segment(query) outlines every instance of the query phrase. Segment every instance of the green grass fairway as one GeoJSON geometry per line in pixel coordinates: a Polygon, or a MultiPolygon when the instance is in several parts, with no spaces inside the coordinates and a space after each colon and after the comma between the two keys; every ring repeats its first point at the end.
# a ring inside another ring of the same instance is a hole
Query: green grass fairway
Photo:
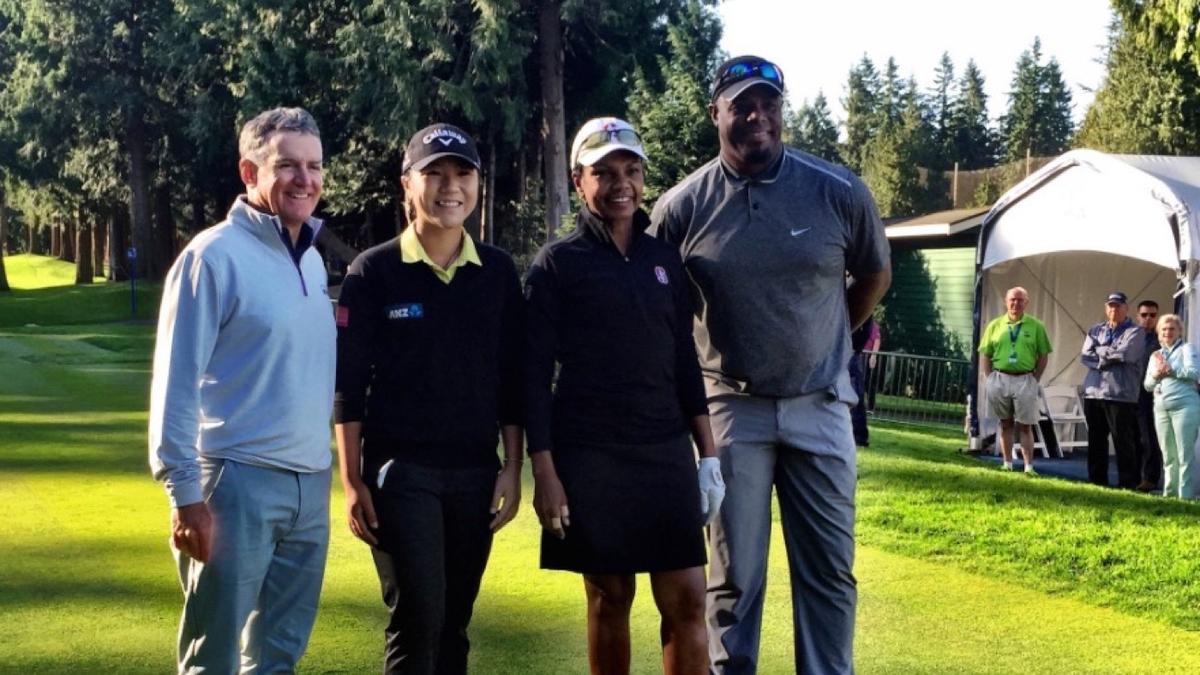
{"type": "Polygon", "coordinates": [[[135,285],[137,312],[133,313],[130,282],[106,283],[99,277],[94,285],[74,285],[74,265],[53,258],[23,254],[5,257],[6,272],[12,291],[0,294],[0,327],[69,325],[130,320],[149,320],[156,316],[160,285],[138,281],[135,285]]]}
{"type": "MultiPolygon", "coordinates": [[[[860,454],[857,665],[863,674],[1200,673],[1200,506],[1003,472],[957,454],[958,435],[897,426],[873,429],[872,448],[860,454]]],[[[36,301],[18,306],[21,296],[0,295],[0,673],[164,673],[170,670],[181,596],[167,545],[167,504],[146,466],[145,414],[153,326],[147,321],[129,322],[106,298],[128,292],[127,284],[76,289],[78,294],[58,295],[63,289],[42,289],[36,301]]],[[[584,596],[578,576],[538,570],[538,532],[528,479],[519,519],[498,535],[472,625],[472,672],[482,675],[586,673],[584,596]]],[[[335,481],[332,542],[320,615],[302,670],[306,673],[367,673],[379,671],[384,613],[368,550],[348,534],[335,481]]],[[[783,543],[776,530],[772,543],[760,673],[792,673],[790,604],[783,543]]],[[[658,672],[657,620],[645,578],[633,615],[634,673],[658,672]]]]}
{"type": "MultiPolygon", "coordinates": [[[[6,255],[4,259],[7,278],[12,289],[17,290],[28,290],[71,285],[75,284],[75,265],[52,257],[28,254],[6,255]]],[[[104,281],[103,277],[96,277],[95,281],[100,283],[104,281]]]]}

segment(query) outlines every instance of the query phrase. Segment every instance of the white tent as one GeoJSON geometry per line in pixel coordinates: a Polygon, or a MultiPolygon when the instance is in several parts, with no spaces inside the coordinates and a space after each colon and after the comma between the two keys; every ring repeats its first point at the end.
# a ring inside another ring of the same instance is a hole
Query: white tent
{"type": "MultiPolygon", "coordinates": [[[[1029,313],[1045,323],[1053,348],[1042,384],[1079,385],[1086,373],[1078,358],[1086,329],[1104,318],[1104,300],[1111,291],[1124,290],[1134,307],[1142,299],[1157,300],[1163,313],[1173,310],[1183,314],[1190,342],[1200,338],[1200,297],[1193,287],[1200,263],[1200,157],[1110,155],[1090,150],[1075,150],[1058,157],[1004,194],[983,220],[976,257],[975,345],[986,322],[1004,313],[1004,292],[1014,286],[1024,286],[1030,293],[1029,313]]],[[[996,420],[990,418],[981,381],[976,378],[970,426],[973,447],[978,447],[978,439],[995,432],[996,420]]]]}

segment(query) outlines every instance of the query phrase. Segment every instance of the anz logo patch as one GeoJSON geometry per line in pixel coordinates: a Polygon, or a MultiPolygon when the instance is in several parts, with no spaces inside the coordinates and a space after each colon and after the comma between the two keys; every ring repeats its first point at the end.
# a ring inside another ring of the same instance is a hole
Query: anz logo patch
{"type": "Polygon", "coordinates": [[[423,303],[401,303],[388,306],[384,308],[387,319],[392,320],[417,319],[422,318],[424,314],[423,303]]]}

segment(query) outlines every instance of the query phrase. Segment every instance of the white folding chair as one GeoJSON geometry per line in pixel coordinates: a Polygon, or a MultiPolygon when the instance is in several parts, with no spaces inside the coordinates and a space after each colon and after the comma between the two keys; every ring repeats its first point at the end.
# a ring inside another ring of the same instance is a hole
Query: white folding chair
{"type": "MultiPolygon", "coordinates": [[[[1076,387],[1065,385],[1052,385],[1042,388],[1042,415],[1053,423],[1054,432],[1061,452],[1072,451],[1076,448],[1087,447],[1086,433],[1087,427],[1079,392],[1076,387]],[[1081,426],[1083,430],[1083,439],[1079,440],[1077,431],[1081,426]]],[[[1042,443],[1043,453],[1047,452],[1042,443]]]]}

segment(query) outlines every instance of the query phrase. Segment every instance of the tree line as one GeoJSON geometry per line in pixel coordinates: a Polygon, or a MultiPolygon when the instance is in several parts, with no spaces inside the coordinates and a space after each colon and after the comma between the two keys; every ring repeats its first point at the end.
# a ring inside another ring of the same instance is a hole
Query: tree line
{"type": "Polygon", "coordinates": [[[922,89],[913,77],[901,78],[899,65],[890,57],[881,68],[865,55],[850,70],[842,103],[846,113],[841,139],[823,93],[788,116],[787,126],[792,144],[820,156],[846,164],[864,177],[885,217],[906,216],[949,208],[957,204],[988,204],[996,198],[1000,186],[990,183],[981,186],[980,193],[955,200],[947,173],[985,169],[1035,156],[1057,155],[1069,147],[1072,132],[1071,95],[1056,59],[1043,56],[1039,39],[1015,63],[1006,112],[994,125],[989,118],[985,78],[972,59],[959,74],[948,52],[943,54],[935,70],[932,86],[922,89]]]}
{"type": "Polygon", "coordinates": [[[670,32],[685,33],[692,22],[718,28],[710,2],[698,0],[631,0],[617,5],[571,0],[0,0],[0,196],[9,250],[54,251],[79,263],[81,282],[100,270],[90,249],[110,251],[104,265],[110,278],[162,277],[182,239],[220,219],[241,187],[235,174],[237,129],[244,120],[267,107],[298,104],[312,112],[321,126],[327,169],[322,208],[338,241],[321,241],[339,257],[392,235],[400,222],[399,152],[412,132],[434,119],[458,124],[476,135],[485,162],[483,199],[476,233],[521,251],[535,246],[559,226],[568,207],[566,131],[593,115],[627,113],[627,99],[635,80],[645,87],[661,87],[661,64],[668,62],[670,32]],[[123,254],[133,246],[139,254],[131,261],[123,254]]]}
{"type": "MultiPolygon", "coordinates": [[[[434,119],[459,124],[476,135],[484,161],[482,201],[473,232],[527,259],[547,238],[570,226],[566,134],[590,116],[622,115],[639,127],[652,160],[646,169],[649,201],[717,153],[717,137],[706,111],[711,73],[720,59],[721,25],[710,0],[630,0],[617,4],[559,0],[0,0],[0,251],[50,252],[77,263],[77,278],[162,277],[183,240],[220,219],[241,187],[235,174],[237,129],[247,117],[275,105],[300,105],[311,111],[321,126],[328,172],[321,210],[328,219],[327,257],[344,262],[357,250],[393,235],[402,223],[398,155],[409,134],[434,119]]],[[[1015,63],[1005,112],[995,123],[988,117],[984,78],[972,60],[960,70],[944,54],[927,89],[902,73],[894,58],[879,66],[865,56],[850,68],[841,101],[846,119],[835,121],[823,94],[786,113],[785,140],[814,154],[846,164],[865,178],[885,216],[905,216],[967,203],[988,204],[1017,176],[1027,157],[1056,155],[1075,144],[1118,152],[1197,153],[1200,122],[1195,32],[1197,0],[1114,0],[1105,79],[1079,130],[1072,128],[1070,93],[1059,65],[1036,40],[1015,63]],[[951,173],[1007,166],[1016,168],[980,184],[973,194],[952,199],[951,173]],[[1181,1],[1194,20],[1172,10],[1181,1]]]]}

